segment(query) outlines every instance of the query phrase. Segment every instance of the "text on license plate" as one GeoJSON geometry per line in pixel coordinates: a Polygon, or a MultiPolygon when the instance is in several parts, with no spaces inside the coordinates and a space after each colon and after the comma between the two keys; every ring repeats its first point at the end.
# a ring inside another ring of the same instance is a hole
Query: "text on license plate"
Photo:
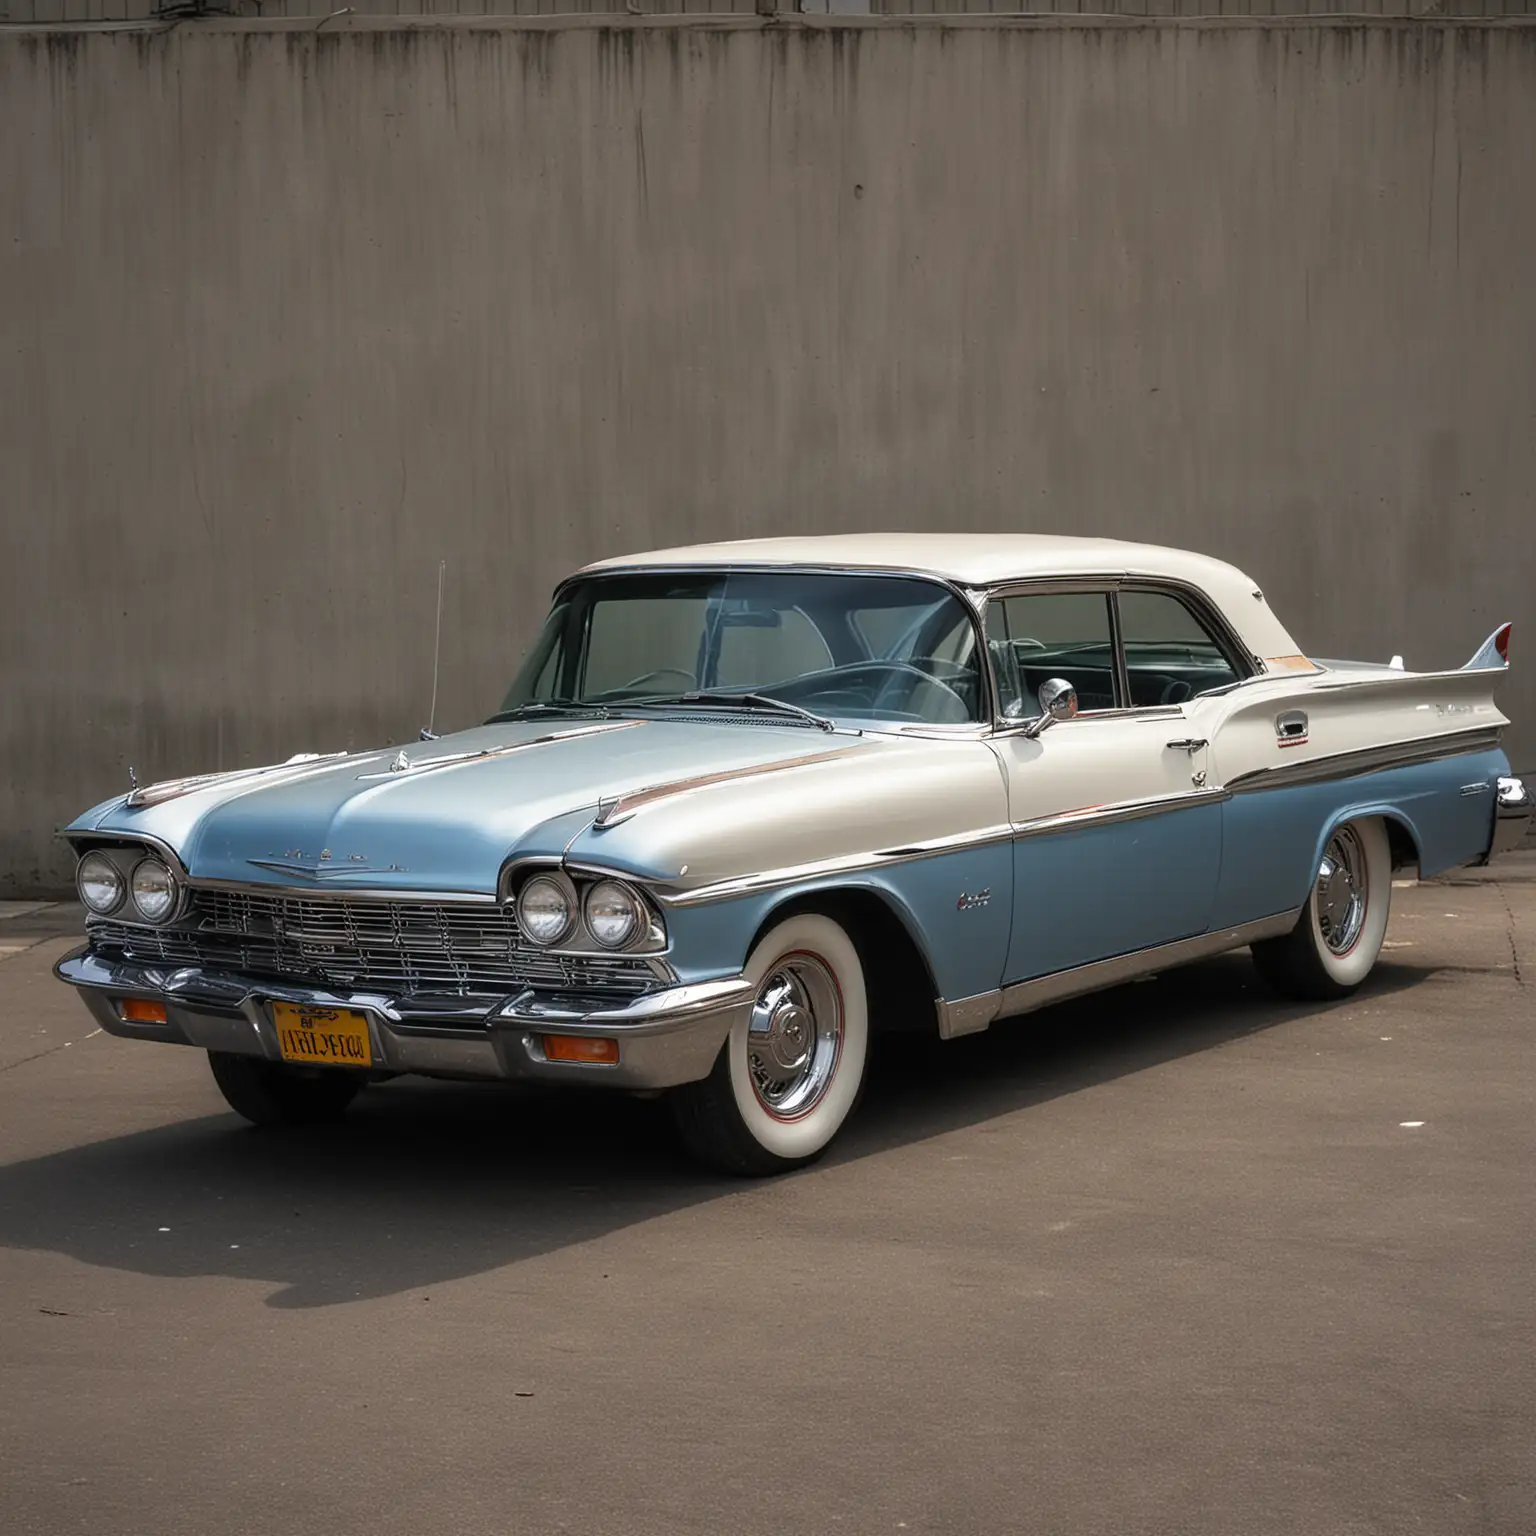
{"type": "Polygon", "coordinates": [[[371,1064],[371,1046],[367,1019],[362,1013],[347,1009],[308,1008],[286,1003],[273,1003],[273,1011],[281,1055],[284,1060],[314,1065],[366,1067],[371,1064]]]}

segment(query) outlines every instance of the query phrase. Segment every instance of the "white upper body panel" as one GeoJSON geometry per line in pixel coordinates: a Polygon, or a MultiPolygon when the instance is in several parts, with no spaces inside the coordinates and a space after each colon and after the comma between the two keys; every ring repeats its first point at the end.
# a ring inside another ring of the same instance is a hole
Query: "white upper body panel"
{"type": "Polygon", "coordinates": [[[1267,660],[1296,658],[1297,644],[1269,608],[1258,585],[1236,567],[1191,551],[1108,539],[1035,534],[869,533],[742,540],[650,551],[607,559],[586,567],[583,573],[630,568],[784,566],[909,572],[936,576],[966,587],[983,588],[1012,582],[1054,578],[1145,577],[1183,583],[1200,591],[1217,606],[1254,655],[1267,660]]]}

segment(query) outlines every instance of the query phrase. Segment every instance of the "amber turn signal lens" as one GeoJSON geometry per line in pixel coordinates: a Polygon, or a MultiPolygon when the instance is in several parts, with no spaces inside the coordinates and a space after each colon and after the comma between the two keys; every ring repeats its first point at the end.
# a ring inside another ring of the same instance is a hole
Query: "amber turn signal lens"
{"type": "Polygon", "coordinates": [[[163,1003],[146,999],[127,998],[119,1000],[118,1009],[120,1016],[124,1021],[149,1024],[165,1024],[167,1020],[166,1010],[163,1003]]]}
{"type": "Polygon", "coordinates": [[[592,1064],[617,1064],[619,1060],[619,1047],[616,1039],[547,1034],[542,1037],[544,1053],[548,1060],[592,1064]]]}

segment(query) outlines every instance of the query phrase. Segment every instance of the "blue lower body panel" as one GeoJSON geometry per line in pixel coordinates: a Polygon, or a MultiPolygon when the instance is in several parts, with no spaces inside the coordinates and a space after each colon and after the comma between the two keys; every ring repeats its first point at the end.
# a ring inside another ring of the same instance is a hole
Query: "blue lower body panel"
{"type": "Polygon", "coordinates": [[[1210,802],[1137,819],[1019,839],[1015,849],[1014,923],[1005,981],[1021,981],[1200,934],[1209,927],[1222,853],[1222,804],[1210,802]]]}
{"type": "Polygon", "coordinates": [[[1213,921],[1217,926],[1232,926],[1298,907],[1307,897],[1328,838],[1340,823],[1373,815],[1393,818],[1410,833],[1418,849],[1421,874],[1426,877],[1482,857],[1491,841],[1497,777],[1510,771],[1505,753],[1497,749],[1435,760],[1348,778],[1237,794],[1223,806],[1224,830],[1221,876],[1213,921]]]}
{"type": "Polygon", "coordinates": [[[858,891],[880,900],[906,928],[926,961],[940,996],[952,1000],[997,988],[1008,944],[1011,914],[1013,850],[1007,841],[999,842],[936,856],[914,858],[851,874],[823,876],[727,900],[669,909],[666,916],[672,946],[668,958],[682,981],[706,980],[736,973],[745,962],[755,936],[784,908],[822,893],[858,891]]]}

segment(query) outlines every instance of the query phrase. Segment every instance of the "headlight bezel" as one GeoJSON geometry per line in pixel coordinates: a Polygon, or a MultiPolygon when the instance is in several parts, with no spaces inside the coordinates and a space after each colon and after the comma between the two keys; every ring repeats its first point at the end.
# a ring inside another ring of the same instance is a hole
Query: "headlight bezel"
{"type": "Polygon", "coordinates": [[[158,927],[174,920],[181,903],[182,888],[175,871],[166,859],[151,851],[135,861],[128,879],[128,891],[134,911],[146,924],[158,927]],[[167,898],[164,908],[156,914],[146,909],[140,896],[138,885],[140,874],[151,866],[163,871],[167,898]]]}
{"type": "Polygon", "coordinates": [[[76,890],[82,903],[90,914],[97,917],[107,917],[120,910],[128,897],[129,881],[119,864],[101,849],[90,849],[79,857],[76,872],[76,890]],[[85,887],[87,867],[98,863],[109,871],[115,884],[115,896],[104,905],[98,905],[87,897],[85,887]]]}
{"type": "Polygon", "coordinates": [[[646,931],[648,913],[644,901],[637,890],[629,883],[613,878],[595,880],[586,890],[582,899],[582,917],[587,933],[602,949],[612,952],[621,952],[628,948],[646,931]],[[594,902],[602,892],[614,892],[629,916],[629,925],[617,939],[605,938],[598,928],[598,922],[593,913],[594,902]]]}
{"type": "Polygon", "coordinates": [[[553,857],[537,857],[513,861],[504,866],[499,884],[499,899],[504,906],[510,907],[518,922],[521,943],[552,954],[575,956],[663,956],[671,947],[666,925],[655,899],[631,876],[601,868],[569,867],[553,857]],[[574,916],[558,938],[542,941],[530,928],[523,914],[523,896],[538,880],[546,880],[558,888],[570,903],[574,916]],[[635,915],[629,930],[620,942],[606,942],[597,936],[587,910],[593,889],[610,884],[617,887],[635,915]]]}
{"type": "Polygon", "coordinates": [[[82,834],[69,839],[76,858],[75,890],[90,922],[109,921],[143,927],[166,927],[179,921],[185,916],[191,887],[188,874],[177,853],[161,840],[140,834],[136,837],[82,834]],[[166,872],[173,894],[171,902],[158,919],[147,916],[134,899],[133,880],[141,865],[150,860],[156,861],[166,872]],[[83,878],[103,866],[110,868],[119,884],[118,898],[110,905],[94,905],[84,899],[83,878]]]}

